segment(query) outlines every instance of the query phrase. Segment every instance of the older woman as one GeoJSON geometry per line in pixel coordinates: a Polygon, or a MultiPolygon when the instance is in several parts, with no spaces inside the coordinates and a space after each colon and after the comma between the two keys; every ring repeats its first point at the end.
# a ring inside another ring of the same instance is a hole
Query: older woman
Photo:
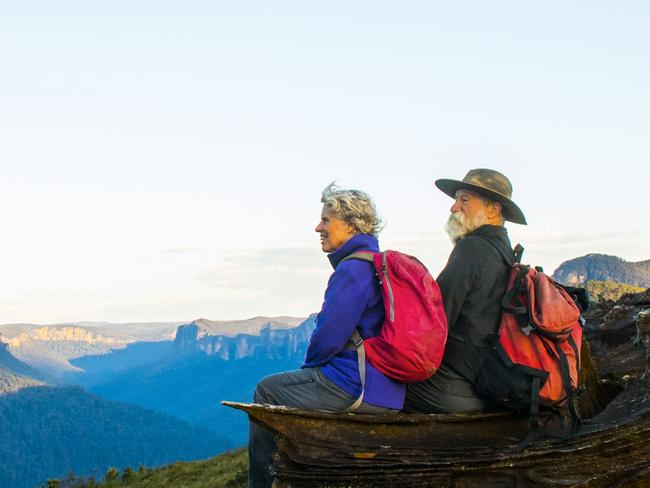
{"type": "MultiPolygon", "coordinates": [[[[301,369],[269,376],[258,383],[254,398],[255,403],[279,405],[336,412],[348,409],[361,394],[362,389],[355,348],[347,347],[354,329],[358,330],[362,338],[372,337],[379,334],[384,318],[384,310],[380,288],[370,263],[354,259],[342,261],[351,254],[360,251],[379,252],[377,236],[381,223],[371,198],[362,191],[340,189],[332,183],[322,193],[323,206],[320,221],[315,230],[320,236],[321,248],[325,252],[334,270],[328,282],[323,304],[301,369]]],[[[405,385],[389,378],[367,362],[366,367],[366,381],[363,401],[355,411],[361,413],[396,413],[402,408],[405,394],[405,385]]],[[[249,488],[271,487],[272,477],[269,470],[275,445],[272,434],[251,422],[249,442],[249,488]]]]}

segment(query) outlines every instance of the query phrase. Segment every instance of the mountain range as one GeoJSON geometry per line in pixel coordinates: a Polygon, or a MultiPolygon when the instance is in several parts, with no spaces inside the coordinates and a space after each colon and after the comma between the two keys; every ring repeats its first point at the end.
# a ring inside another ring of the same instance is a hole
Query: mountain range
{"type": "Polygon", "coordinates": [[[211,431],[187,424],[173,417],[134,406],[105,400],[78,387],[51,386],[33,377],[42,376],[36,369],[12,356],[6,343],[0,343],[0,487],[30,488],[50,477],[63,477],[70,471],[87,475],[101,475],[108,466],[145,465],[151,462],[156,466],[180,459],[188,460],[208,457],[224,450],[228,444],[225,439],[211,431]]]}
{"type": "Polygon", "coordinates": [[[603,281],[611,281],[646,288],[650,287],[650,260],[635,262],[629,262],[615,256],[600,254],[590,254],[563,262],[553,273],[553,278],[560,283],[572,286],[582,286],[587,282],[592,280],[603,281]]]}
{"type": "MultiPolygon", "coordinates": [[[[42,377],[42,375],[38,370],[18,359],[9,352],[8,345],[0,340],[0,369],[12,374],[36,380],[42,377]]],[[[0,394],[8,391],[0,388],[0,394]]]]}
{"type": "Polygon", "coordinates": [[[42,326],[23,324],[0,326],[0,425],[11,426],[0,433],[0,486],[31,487],[47,478],[64,476],[69,470],[82,475],[101,476],[109,466],[157,465],[179,459],[200,459],[246,442],[247,418],[219,405],[222,399],[250,401],[255,384],[263,376],[299,366],[316,319],[256,317],[245,321],[212,321],[200,319],[184,324],[150,324],[125,331],[120,325],[83,323],[42,326]],[[170,340],[170,327],[177,331],[170,340]]]}
{"type": "Polygon", "coordinates": [[[91,391],[102,397],[138,405],[166,413],[195,425],[206,427],[220,434],[229,442],[229,447],[235,447],[245,444],[247,436],[247,418],[232,410],[221,407],[220,400],[251,401],[256,383],[265,376],[287,370],[298,368],[304,358],[310,335],[315,327],[315,314],[307,319],[282,319],[268,320],[257,330],[257,335],[242,333],[228,336],[211,335],[208,323],[196,321],[180,326],[176,338],[169,351],[156,361],[123,371],[108,381],[90,387],[91,391]],[[289,328],[290,324],[303,320],[297,327],[289,328]]]}
{"type": "Polygon", "coordinates": [[[84,372],[77,367],[71,364],[70,360],[91,355],[102,355],[126,348],[130,345],[143,342],[174,341],[176,330],[180,323],[140,323],[116,324],[83,322],[77,323],[42,326],[31,324],[14,324],[0,325],[0,339],[8,345],[12,355],[39,370],[39,374],[52,382],[62,382],[67,375],[84,372]]]}

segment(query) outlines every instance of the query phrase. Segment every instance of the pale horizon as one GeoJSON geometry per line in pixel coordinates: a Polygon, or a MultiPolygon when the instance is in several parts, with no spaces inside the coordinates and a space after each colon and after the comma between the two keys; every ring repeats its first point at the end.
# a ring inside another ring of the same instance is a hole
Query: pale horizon
{"type": "Polygon", "coordinates": [[[0,42],[4,69],[0,84],[0,201],[2,208],[0,323],[46,324],[81,322],[185,322],[201,317],[214,321],[259,316],[306,316],[319,310],[330,269],[313,230],[320,216],[320,191],[332,181],[370,193],[387,224],[379,239],[383,249],[395,249],[418,256],[436,277],[452,248],[443,230],[452,201],[432,185],[436,178],[461,179],[471,168],[488,167],[504,172],[514,184],[513,198],[526,215],[529,226],[507,225],[512,242],[525,245],[524,261],[553,271],[561,262],[590,253],[615,255],[633,263],[650,259],[649,197],[650,167],[650,68],[647,62],[650,6],[644,2],[548,2],[533,5],[510,1],[449,3],[417,1],[398,6],[386,1],[309,3],[297,1],[266,2],[100,2],[75,0],[64,5],[39,0],[0,6],[0,42]]]}

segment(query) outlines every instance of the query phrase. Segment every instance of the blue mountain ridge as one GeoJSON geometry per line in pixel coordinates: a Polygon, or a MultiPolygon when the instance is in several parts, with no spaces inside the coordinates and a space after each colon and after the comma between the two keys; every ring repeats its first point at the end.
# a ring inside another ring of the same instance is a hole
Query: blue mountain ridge
{"type": "Polygon", "coordinates": [[[303,360],[311,333],[315,327],[315,315],[293,328],[274,328],[268,324],[262,328],[259,335],[238,334],[233,337],[212,335],[198,324],[191,323],[180,326],[176,339],[170,351],[157,361],[123,371],[106,382],[90,387],[92,392],[104,398],[130,403],[166,413],[189,423],[210,429],[227,439],[228,447],[236,447],[245,444],[247,439],[247,416],[220,406],[221,400],[251,401],[256,383],[265,376],[279,372],[298,368],[303,360]]]}
{"type": "Polygon", "coordinates": [[[212,431],[185,423],[168,415],[136,406],[103,399],[78,387],[63,387],[47,385],[26,375],[36,371],[11,355],[4,343],[0,343],[0,449],[0,487],[27,488],[39,486],[49,478],[61,478],[71,471],[81,475],[101,477],[108,468],[145,465],[161,465],[180,460],[192,460],[210,457],[228,448],[228,441],[212,431]]]}
{"type": "MultiPolygon", "coordinates": [[[[7,344],[3,342],[0,342],[0,367],[16,375],[39,380],[44,378],[44,375],[36,369],[24,362],[19,360],[12,355],[8,349],[7,344]]],[[[1,389],[0,393],[2,393],[1,389]]]]}

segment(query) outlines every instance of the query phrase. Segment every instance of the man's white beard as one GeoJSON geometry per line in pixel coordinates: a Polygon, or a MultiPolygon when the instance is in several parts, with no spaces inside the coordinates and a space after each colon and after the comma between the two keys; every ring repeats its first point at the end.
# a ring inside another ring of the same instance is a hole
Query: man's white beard
{"type": "Polygon", "coordinates": [[[454,244],[479,227],[488,223],[488,219],[484,212],[477,212],[470,220],[465,214],[459,211],[450,215],[445,227],[446,232],[454,244]]]}

